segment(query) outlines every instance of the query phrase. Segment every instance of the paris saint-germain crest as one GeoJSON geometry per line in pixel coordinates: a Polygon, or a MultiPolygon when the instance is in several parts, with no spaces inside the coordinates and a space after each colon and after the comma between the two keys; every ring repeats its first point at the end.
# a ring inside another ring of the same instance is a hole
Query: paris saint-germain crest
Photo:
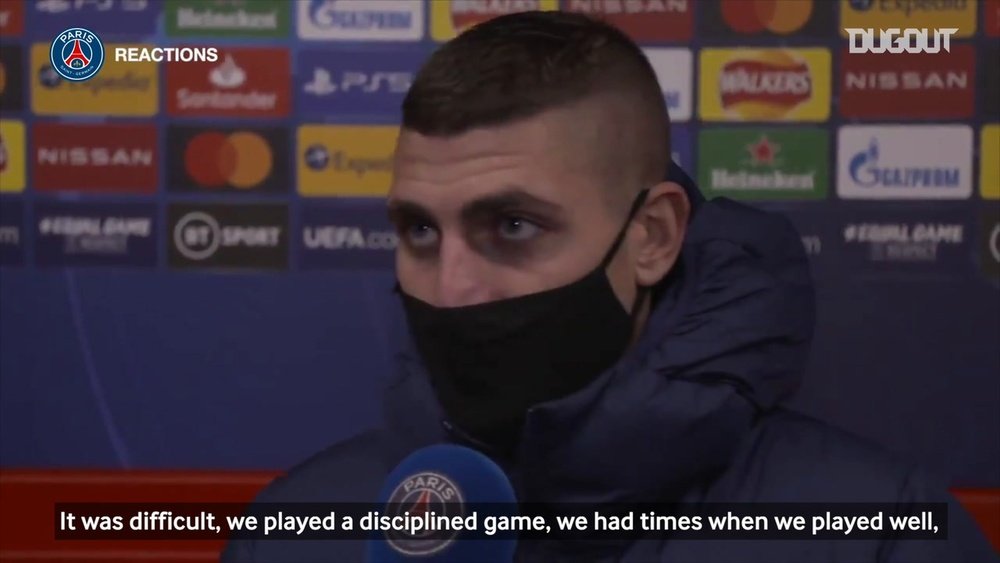
{"type": "Polygon", "coordinates": [[[50,61],[53,68],[58,74],[67,80],[74,81],[85,81],[96,75],[104,63],[105,55],[103,44],[95,34],[86,29],[77,27],[68,29],[59,34],[52,42],[50,50],[50,61]]]}

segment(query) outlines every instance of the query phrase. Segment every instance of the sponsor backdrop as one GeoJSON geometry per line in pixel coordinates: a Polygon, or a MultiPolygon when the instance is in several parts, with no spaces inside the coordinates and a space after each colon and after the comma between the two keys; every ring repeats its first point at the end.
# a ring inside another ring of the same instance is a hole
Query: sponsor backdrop
{"type": "Polygon", "coordinates": [[[0,6],[0,332],[0,462],[5,466],[76,466],[279,468],[372,425],[380,412],[374,389],[392,369],[392,352],[402,326],[391,288],[394,235],[383,210],[400,104],[419,65],[438,43],[493,15],[524,8],[575,10],[604,16],[640,41],[655,68],[674,123],[674,157],[710,195],[749,200],[792,217],[814,262],[821,319],[811,368],[796,404],[947,474],[957,484],[1000,487],[1000,300],[1000,96],[997,69],[1000,1],[751,0],[4,0],[0,6]],[[87,27],[111,49],[121,46],[218,46],[220,59],[211,63],[122,63],[109,56],[97,77],[82,83],[62,81],[50,66],[47,49],[55,34],[69,27],[87,27]],[[932,54],[849,54],[844,27],[958,28],[949,51],[932,54]]]}

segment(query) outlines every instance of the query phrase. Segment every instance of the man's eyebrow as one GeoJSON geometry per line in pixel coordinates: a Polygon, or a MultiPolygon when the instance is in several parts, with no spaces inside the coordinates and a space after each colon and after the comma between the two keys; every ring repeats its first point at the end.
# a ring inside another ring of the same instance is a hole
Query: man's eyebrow
{"type": "Polygon", "coordinates": [[[390,199],[387,204],[387,215],[390,222],[396,223],[405,217],[418,217],[427,219],[431,219],[433,216],[425,207],[413,201],[396,199],[390,199]]]}
{"type": "Polygon", "coordinates": [[[486,214],[494,213],[505,209],[516,208],[531,212],[547,215],[557,218],[562,214],[562,207],[556,203],[531,194],[518,186],[508,186],[503,191],[478,198],[463,205],[461,212],[463,220],[468,221],[486,214]]]}

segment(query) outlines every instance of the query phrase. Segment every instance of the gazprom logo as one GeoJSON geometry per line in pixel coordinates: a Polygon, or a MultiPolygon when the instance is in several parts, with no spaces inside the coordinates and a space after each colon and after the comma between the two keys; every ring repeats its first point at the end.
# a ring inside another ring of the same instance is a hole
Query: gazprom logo
{"type": "Polygon", "coordinates": [[[104,47],[97,35],[84,28],[75,27],[67,29],[58,35],[53,41],[50,48],[50,62],[54,70],[64,79],[72,81],[85,81],[96,75],[103,65],[105,57],[104,47]]]}
{"type": "Polygon", "coordinates": [[[853,54],[874,53],[878,54],[885,53],[897,54],[902,53],[929,53],[950,52],[950,45],[951,37],[959,30],[956,28],[944,28],[931,30],[914,28],[892,28],[879,30],[877,43],[875,30],[871,28],[844,28],[849,35],[849,53],[853,54]]]}

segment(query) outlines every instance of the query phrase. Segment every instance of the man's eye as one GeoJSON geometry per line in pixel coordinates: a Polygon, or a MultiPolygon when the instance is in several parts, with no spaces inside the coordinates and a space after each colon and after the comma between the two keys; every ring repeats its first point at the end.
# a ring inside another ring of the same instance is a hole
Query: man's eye
{"type": "Polygon", "coordinates": [[[433,246],[438,242],[438,233],[432,226],[425,224],[415,224],[406,228],[404,235],[411,246],[418,248],[425,248],[433,246]]]}
{"type": "Polygon", "coordinates": [[[528,220],[521,217],[512,216],[502,218],[499,223],[498,227],[499,235],[504,239],[515,241],[521,241],[528,240],[540,234],[541,228],[537,225],[528,220]]]}

